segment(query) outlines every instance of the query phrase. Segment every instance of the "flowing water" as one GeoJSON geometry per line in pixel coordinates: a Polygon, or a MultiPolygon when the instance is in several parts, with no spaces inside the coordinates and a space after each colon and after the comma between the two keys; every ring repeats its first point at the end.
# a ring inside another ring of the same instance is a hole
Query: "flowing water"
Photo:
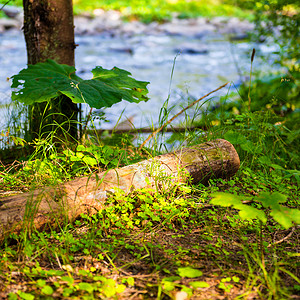
{"type": "MultiPolygon", "coordinates": [[[[170,93],[169,106],[176,105],[178,112],[179,106],[186,106],[188,99],[196,99],[226,82],[230,82],[238,86],[242,80],[241,75],[249,75],[250,67],[250,58],[253,46],[246,42],[239,42],[233,43],[222,36],[206,36],[198,39],[185,36],[172,36],[155,34],[153,35],[138,35],[126,38],[118,37],[110,37],[98,35],[90,36],[76,36],[76,42],[78,46],[75,53],[77,74],[85,79],[92,78],[91,70],[96,66],[101,66],[110,69],[116,66],[131,72],[133,77],[138,80],[149,81],[149,101],[137,104],[124,101],[104,110],[108,122],[100,124],[102,128],[112,128],[118,121],[121,114],[121,120],[134,115],[134,124],[136,128],[157,124],[160,109],[170,93]],[[181,45],[184,50],[178,55],[181,45]],[[174,71],[171,81],[171,74],[174,66],[174,71]],[[205,50],[198,52],[198,48],[205,50]]],[[[5,104],[10,103],[10,77],[26,67],[26,49],[22,32],[12,31],[0,35],[0,126],[4,128],[6,111],[5,104]]],[[[254,62],[254,69],[259,70],[261,61],[258,57],[254,62]]],[[[228,87],[212,96],[218,97],[227,93],[228,87]]]]}

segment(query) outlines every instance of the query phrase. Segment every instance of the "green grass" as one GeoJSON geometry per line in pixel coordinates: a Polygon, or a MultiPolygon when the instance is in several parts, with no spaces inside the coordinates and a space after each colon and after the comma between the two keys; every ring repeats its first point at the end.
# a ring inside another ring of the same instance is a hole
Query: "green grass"
{"type": "MultiPolygon", "coordinates": [[[[33,232],[29,238],[24,234],[13,236],[3,244],[1,266],[2,289],[8,291],[22,280],[23,289],[11,293],[10,299],[43,299],[47,297],[77,299],[127,299],[135,294],[141,295],[144,300],[153,297],[159,299],[172,299],[177,292],[181,291],[195,299],[201,296],[212,300],[214,295],[224,295],[242,299],[248,295],[254,295],[256,299],[282,299],[296,293],[299,285],[299,264],[295,260],[298,256],[296,233],[284,240],[292,231],[287,230],[270,220],[263,227],[255,220],[242,221],[234,211],[209,205],[211,191],[221,190],[250,196],[256,189],[251,190],[252,177],[245,178],[240,174],[230,181],[212,181],[210,187],[198,185],[191,188],[183,187],[175,192],[153,193],[146,190],[136,191],[126,196],[121,191],[109,198],[104,209],[96,215],[84,216],[73,224],[67,224],[58,231],[33,232]]],[[[289,191],[297,194],[296,186],[289,191]]]]}
{"type": "MultiPolygon", "coordinates": [[[[230,17],[234,16],[242,18],[251,18],[251,13],[234,5],[225,3],[220,0],[215,1],[213,0],[206,1],[198,0],[189,0],[191,1],[179,0],[176,1],[168,0],[109,0],[111,1],[95,0],[87,1],[81,0],[74,0],[73,2],[75,15],[84,12],[92,12],[96,9],[113,10],[117,10],[121,12],[125,19],[131,20],[136,19],[142,20],[143,22],[160,21],[165,21],[171,19],[174,14],[181,18],[207,17],[222,16],[230,17]]],[[[16,0],[11,2],[11,4],[22,6],[22,1],[16,0]]]]}
{"type": "Polygon", "coordinates": [[[224,4],[222,2],[210,1],[209,2],[196,0],[197,1],[157,1],[159,0],[152,1],[148,0],[140,1],[135,0],[127,1],[89,1],[88,6],[85,1],[75,0],[74,5],[75,11],[83,11],[87,10],[91,11],[97,8],[102,8],[106,10],[112,9],[121,11],[122,14],[130,19],[135,17],[144,21],[147,22],[155,20],[160,21],[171,19],[173,13],[182,18],[186,18],[203,16],[207,17],[223,15],[228,16],[237,16],[244,17],[248,15],[241,10],[233,6],[224,4]]]}

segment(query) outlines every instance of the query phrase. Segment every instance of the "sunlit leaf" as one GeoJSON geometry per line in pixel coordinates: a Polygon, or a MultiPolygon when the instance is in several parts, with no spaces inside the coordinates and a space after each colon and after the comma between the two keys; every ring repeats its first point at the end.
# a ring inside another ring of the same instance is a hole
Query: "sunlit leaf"
{"type": "Polygon", "coordinates": [[[133,286],[134,286],[135,282],[135,281],[133,277],[129,277],[128,279],[127,277],[127,281],[128,285],[133,286]]]}
{"type": "Polygon", "coordinates": [[[178,268],[178,272],[179,276],[183,277],[192,278],[199,277],[203,275],[203,272],[197,269],[196,269],[189,267],[180,267],[182,268],[178,268]]]}
{"type": "Polygon", "coordinates": [[[125,291],[126,287],[126,286],[122,284],[118,284],[116,287],[116,293],[123,293],[125,291]]]}
{"type": "Polygon", "coordinates": [[[166,291],[171,291],[175,289],[176,284],[173,284],[175,283],[169,281],[165,281],[163,284],[163,289],[166,291]]]}
{"type": "Polygon", "coordinates": [[[39,287],[44,287],[46,285],[46,281],[42,279],[38,279],[36,282],[39,287]]]}
{"type": "Polygon", "coordinates": [[[287,229],[293,226],[294,224],[292,223],[299,224],[300,224],[300,210],[296,209],[292,209],[282,206],[281,206],[279,210],[275,210],[271,211],[270,215],[281,225],[285,228],[287,229]]]}
{"type": "Polygon", "coordinates": [[[52,287],[48,285],[45,285],[42,289],[42,293],[46,294],[47,295],[52,295],[54,291],[52,287]]]}
{"type": "Polygon", "coordinates": [[[64,271],[60,270],[48,270],[47,273],[48,276],[61,276],[63,273],[64,275],[64,271]]]}
{"type": "Polygon", "coordinates": [[[62,276],[61,279],[63,281],[65,281],[71,285],[74,283],[74,278],[69,276],[62,276]]]}
{"type": "Polygon", "coordinates": [[[80,145],[77,146],[76,151],[86,151],[87,150],[85,146],[80,144],[80,145]]]}
{"type": "Polygon", "coordinates": [[[18,300],[18,296],[15,294],[11,292],[11,293],[8,294],[8,300],[18,300]]]}
{"type": "Polygon", "coordinates": [[[76,155],[77,158],[82,159],[84,156],[85,155],[81,152],[77,152],[76,155]]]}
{"type": "Polygon", "coordinates": [[[83,159],[84,162],[88,165],[92,166],[97,165],[97,160],[95,158],[87,156],[84,156],[83,159]]]}
{"type": "Polygon", "coordinates": [[[21,299],[28,300],[33,300],[34,298],[34,296],[29,293],[24,292],[22,291],[18,291],[18,295],[19,295],[21,299]]]}
{"type": "Polygon", "coordinates": [[[244,205],[238,209],[240,209],[240,210],[239,214],[241,218],[241,219],[245,220],[250,219],[257,219],[265,223],[267,222],[267,218],[265,214],[262,210],[257,209],[248,205],[244,205]]]}
{"type": "Polygon", "coordinates": [[[212,195],[213,197],[210,202],[211,204],[218,205],[225,207],[235,206],[243,203],[241,201],[238,196],[228,193],[223,193],[219,192],[221,193],[215,193],[212,195]]]}
{"type": "Polygon", "coordinates": [[[212,198],[210,202],[211,203],[215,205],[219,205],[225,207],[230,207],[230,206],[235,209],[239,210],[239,214],[241,218],[241,219],[245,220],[250,219],[257,219],[265,223],[267,220],[265,213],[262,211],[249,205],[244,204],[243,205],[242,200],[239,196],[228,193],[214,193],[212,198]]]}
{"type": "Polygon", "coordinates": [[[195,281],[193,282],[189,282],[189,285],[193,287],[194,288],[206,288],[211,286],[206,282],[202,281],[195,281]]]}
{"type": "Polygon", "coordinates": [[[258,198],[256,199],[261,202],[264,207],[274,209],[279,209],[279,203],[285,203],[287,200],[287,196],[284,195],[277,192],[276,192],[272,194],[266,192],[262,192],[258,198]]]}
{"type": "Polygon", "coordinates": [[[92,293],[94,289],[93,285],[92,285],[89,283],[84,282],[80,282],[78,285],[78,288],[81,290],[87,291],[88,293],[92,293]]]}

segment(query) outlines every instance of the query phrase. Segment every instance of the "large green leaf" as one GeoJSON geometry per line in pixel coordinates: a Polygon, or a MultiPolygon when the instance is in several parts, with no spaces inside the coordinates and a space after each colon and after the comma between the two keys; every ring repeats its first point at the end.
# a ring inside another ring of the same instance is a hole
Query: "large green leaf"
{"type": "Polygon", "coordinates": [[[46,62],[33,65],[29,65],[27,69],[23,69],[16,75],[12,76],[12,88],[16,89],[12,95],[12,99],[27,104],[32,104],[38,102],[48,101],[61,95],[65,95],[71,99],[74,103],[86,103],[95,108],[109,107],[122,100],[126,100],[130,102],[134,102],[147,101],[147,86],[148,82],[138,81],[131,77],[129,72],[115,67],[109,71],[101,67],[97,67],[92,70],[93,78],[89,80],[84,80],[75,75],[75,68],[67,65],[58,64],[52,60],[47,60],[46,62]]]}
{"type": "Polygon", "coordinates": [[[300,210],[298,209],[293,209],[279,204],[287,201],[287,196],[281,194],[277,192],[276,192],[272,194],[266,193],[262,193],[258,198],[258,199],[262,204],[264,207],[272,209],[271,210],[270,215],[281,225],[285,228],[287,229],[293,226],[294,222],[296,224],[300,224],[300,210]]]}
{"type": "Polygon", "coordinates": [[[293,226],[295,224],[294,223],[298,225],[300,224],[300,210],[296,209],[292,209],[284,206],[280,206],[280,209],[275,209],[271,211],[270,215],[280,224],[286,229],[287,229],[293,226]]]}
{"type": "Polygon", "coordinates": [[[212,195],[213,197],[210,202],[211,203],[215,205],[219,205],[224,207],[228,207],[230,206],[234,208],[235,209],[239,210],[239,214],[241,218],[241,219],[245,220],[250,219],[257,219],[261,221],[263,222],[261,223],[266,223],[267,219],[265,214],[263,211],[251,206],[242,203],[242,199],[239,196],[228,193],[223,193],[219,192],[212,195]]]}
{"type": "MultiPolygon", "coordinates": [[[[274,219],[276,221],[285,228],[287,229],[291,227],[295,224],[300,224],[300,209],[295,209],[289,208],[279,204],[287,201],[287,196],[281,194],[276,192],[272,194],[264,192],[259,196],[255,199],[262,204],[264,208],[270,209],[270,214],[274,219]]],[[[266,223],[267,219],[266,214],[261,210],[251,206],[242,203],[242,198],[236,195],[231,194],[227,193],[219,193],[221,192],[212,194],[213,197],[210,202],[215,205],[219,205],[225,207],[231,206],[235,209],[239,210],[239,215],[243,220],[248,219],[257,219],[263,222],[261,223],[266,223]]]]}
{"type": "Polygon", "coordinates": [[[48,101],[60,95],[60,91],[68,89],[73,81],[79,82],[80,78],[75,75],[75,68],[67,65],[60,65],[49,59],[47,62],[33,65],[29,65],[27,69],[23,69],[16,75],[12,76],[12,83],[11,87],[17,89],[17,90],[12,93],[12,99],[27,104],[32,104],[36,102],[41,102],[48,101]]]}

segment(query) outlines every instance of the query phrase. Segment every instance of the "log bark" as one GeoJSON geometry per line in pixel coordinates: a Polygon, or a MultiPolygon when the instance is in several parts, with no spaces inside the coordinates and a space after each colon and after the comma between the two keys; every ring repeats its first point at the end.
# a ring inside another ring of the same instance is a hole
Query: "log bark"
{"type": "Polygon", "coordinates": [[[73,180],[54,187],[47,187],[30,192],[0,199],[0,240],[8,233],[19,233],[23,228],[29,231],[34,228],[40,230],[46,226],[56,226],[64,220],[70,223],[82,213],[93,214],[102,209],[105,201],[109,194],[117,188],[122,189],[126,194],[133,190],[147,187],[158,190],[167,189],[178,182],[184,182],[190,177],[193,183],[201,182],[205,183],[211,178],[227,178],[233,176],[239,168],[240,162],[237,152],[229,142],[223,139],[219,139],[158,156],[135,164],[112,170],[73,180]]]}

